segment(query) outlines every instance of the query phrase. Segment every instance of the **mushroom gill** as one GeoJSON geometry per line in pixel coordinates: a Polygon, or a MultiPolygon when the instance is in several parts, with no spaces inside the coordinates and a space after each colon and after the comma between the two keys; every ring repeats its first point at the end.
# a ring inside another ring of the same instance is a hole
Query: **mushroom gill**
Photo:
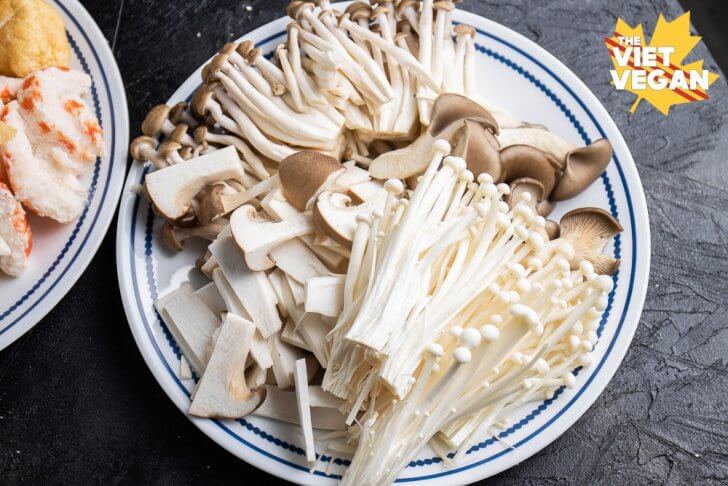
{"type": "Polygon", "coordinates": [[[614,275],[619,265],[619,260],[602,252],[611,238],[623,231],[621,224],[610,214],[601,208],[587,207],[573,210],[565,214],[560,220],[561,232],[561,238],[571,243],[575,250],[575,254],[570,263],[572,270],[577,269],[581,260],[586,260],[593,264],[596,273],[604,275],[614,275]]]}
{"type": "Polygon", "coordinates": [[[502,177],[505,182],[508,183],[524,177],[534,179],[540,182],[544,189],[544,198],[548,196],[556,185],[560,165],[554,157],[547,153],[528,145],[511,145],[500,149],[501,164],[503,172],[502,177]]]}

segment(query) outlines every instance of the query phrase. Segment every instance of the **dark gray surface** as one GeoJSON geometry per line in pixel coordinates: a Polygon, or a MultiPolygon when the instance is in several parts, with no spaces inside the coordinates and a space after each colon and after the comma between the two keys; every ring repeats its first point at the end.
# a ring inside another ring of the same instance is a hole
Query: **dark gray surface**
{"type": "MultiPolygon", "coordinates": [[[[721,79],[710,89],[711,101],[676,107],[668,119],[643,102],[634,116],[628,113],[633,95],[615,92],[609,85],[610,61],[601,40],[612,28],[618,15],[632,24],[642,22],[650,33],[660,12],[672,19],[682,11],[676,2],[663,0],[467,1],[461,7],[494,19],[538,42],[572,69],[593,90],[617,122],[632,151],[644,183],[650,213],[653,251],[651,282],[643,317],[625,361],[602,396],[570,430],[539,454],[483,484],[715,484],[728,482],[728,368],[726,364],[728,271],[728,127],[725,122],[728,105],[726,80],[721,79]]],[[[199,432],[169,401],[144,364],[125,321],[114,269],[114,232],[113,228],[87,271],[64,300],[36,328],[0,354],[0,484],[63,484],[86,483],[239,484],[264,475],[229,454],[199,432]]],[[[91,0],[84,2],[112,44],[125,81],[133,135],[150,105],[166,100],[184,79],[223,43],[281,15],[284,2],[91,0]]],[[[725,9],[716,0],[690,2],[713,39],[720,39],[717,29],[725,25],[725,9]]],[[[701,43],[695,55],[706,58],[706,68],[716,70],[715,63],[701,43]]],[[[725,44],[715,52],[725,54],[725,44]]]]}

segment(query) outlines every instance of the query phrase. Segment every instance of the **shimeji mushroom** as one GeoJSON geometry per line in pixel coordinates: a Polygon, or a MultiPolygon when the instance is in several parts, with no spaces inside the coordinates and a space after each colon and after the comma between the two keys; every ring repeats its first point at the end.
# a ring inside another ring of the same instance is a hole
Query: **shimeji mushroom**
{"type": "Polygon", "coordinates": [[[561,231],[561,238],[572,244],[576,252],[571,262],[572,270],[577,267],[580,261],[587,260],[594,266],[594,271],[599,274],[610,275],[615,273],[619,265],[619,260],[603,253],[606,245],[612,238],[623,230],[622,226],[612,215],[600,208],[580,208],[569,212],[562,216],[560,223],[561,231]]]}
{"type": "Polygon", "coordinates": [[[229,315],[222,325],[207,366],[196,388],[189,412],[190,414],[201,417],[228,418],[241,418],[254,412],[266,397],[266,386],[250,388],[246,382],[245,364],[255,330],[253,325],[229,315]]]}
{"type": "Polygon", "coordinates": [[[167,220],[172,221],[181,219],[191,211],[191,200],[205,187],[212,184],[230,179],[241,179],[244,171],[237,153],[233,147],[226,148],[174,165],[152,172],[146,176],[144,186],[147,193],[156,210],[167,220]]]}
{"type": "MultiPolygon", "coordinates": [[[[154,107],[149,111],[142,124],[142,133],[147,136],[151,137],[155,137],[161,133],[168,136],[175,132],[177,126],[169,120],[171,108],[168,105],[162,104],[154,107]]],[[[192,147],[196,146],[194,140],[184,131],[177,131],[175,138],[180,143],[192,147]]]]}

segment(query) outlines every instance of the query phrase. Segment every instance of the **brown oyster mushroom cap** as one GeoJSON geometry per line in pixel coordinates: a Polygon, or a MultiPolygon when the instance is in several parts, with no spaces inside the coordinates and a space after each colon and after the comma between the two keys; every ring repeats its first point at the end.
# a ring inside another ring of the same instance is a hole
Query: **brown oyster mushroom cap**
{"type": "Polygon", "coordinates": [[[144,161],[147,159],[142,152],[144,147],[147,147],[152,150],[156,151],[157,145],[157,141],[150,136],[144,135],[138,137],[133,140],[130,146],[130,154],[134,160],[139,161],[144,161]]]}
{"type": "Polygon", "coordinates": [[[619,260],[602,252],[611,238],[623,231],[621,224],[609,213],[601,208],[587,207],[570,211],[563,216],[560,221],[561,231],[561,238],[572,244],[575,250],[574,258],[570,262],[572,270],[577,269],[580,262],[586,260],[593,264],[596,273],[606,275],[613,275],[619,265],[619,260]]]}
{"type": "Polygon", "coordinates": [[[523,202],[536,211],[538,203],[544,198],[545,192],[544,186],[539,180],[528,177],[522,177],[510,182],[510,193],[504,197],[504,201],[512,208],[519,203],[523,202]],[[524,201],[524,194],[529,194],[528,201],[524,201]]]}
{"type": "Polygon", "coordinates": [[[561,201],[575,197],[584,190],[599,177],[608,165],[613,153],[612,146],[608,140],[602,138],[587,146],[575,149],[567,154],[564,172],[550,196],[552,201],[561,201]]]}
{"type": "Polygon", "coordinates": [[[463,119],[469,119],[480,123],[497,135],[499,132],[498,125],[494,117],[486,110],[481,106],[468,98],[464,96],[452,93],[444,93],[437,98],[433,106],[429,131],[433,137],[437,137],[442,131],[453,123],[463,119]]]}
{"type": "Polygon", "coordinates": [[[304,211],[308,202],[317,192],[331,174],[344,167],[336,158],[314,151],[301,151],[288,156],[279,163],[279,175],[284,196],[299,210],[304,211]]]}
{"type": "Polygon", "coordinates": [[[197,209],[197,217],[201,225],[205,226],[209,224],[220,217],[225,214],[225,210],[221,200],[225,190],[225,186],[221,184],[215,184],[204,191],[198,199],[199,203],[197,209]]]}
{"type": "Polygon", "coordinates": [[[476,178],[482,173],[486,173],[492,176],[494,181],[499,181],[502,173],[498,141],[491,131],[475,121],[465,120],[464,125],[452,138],[452,154],[463,157],[467,165],[467,169],[471,171],[476,178]]]}
{"type": "Polygon", "coordinates": [[[526,177],[538,180],[543,186],[545,191],[545,195],[549,195],[556,184],[560,166],[558,162],[553,156],[535,148],[527,145],[511,145],[501,149],[500,154],[503,173],[503,180],[508,183],[520,178],[526,177]]]}
{"type": "Polygon", "coordinates": [[[561,226],[556,222],[552,220],[546,220],[545,230],[550,240],[558,239],[561,235],[561,226]]]}
{"type": "Polygon", "coordinates": [[[171,110],[169,106],[165,104],[161,104],[155,106],[149,111],[141,125],[142,134],[153,137],[156,136],[162,129],[164,123],[168,118],[171,110]]]}

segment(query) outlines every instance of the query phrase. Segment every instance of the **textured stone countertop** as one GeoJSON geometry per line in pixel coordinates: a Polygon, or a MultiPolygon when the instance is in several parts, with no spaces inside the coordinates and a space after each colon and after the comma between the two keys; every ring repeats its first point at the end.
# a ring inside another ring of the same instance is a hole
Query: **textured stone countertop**
{"type": "MultiPolygon", "coordinates": [[[[710,89],[711,101],[675,107],[668,119],[643,102],[634,116],[627,111],[634,96],[617,92],[609,86],[609,60],[601,40],[620,16],[651,31],[660,12],[672,19],[683,11],[675,0],[560,0],[486,1],[466,0],[460,7],[495,20],[529,37],[559,58],[589,86],[615,119],[634,156],[647,194],[652,236],[652,265],[650,286],[642,319],[629,352],[613,380],[591,408],[569,431],[534,457],[482,484],[726,484],[728,480],[728,147],[728,87],[723,77],[710,89]]],[[[122,309],[114,263],[114,225],[90,267],[61,303],[35,328],[0,354],[0,484],[106,484],[150,482],[162,484],[238,484],[267,476],[229,454],[203,435],[176,409],[152,377],[134,343],[122,309]]],[[[113,47],[127,90],[133,137],[148,107],[167,99],[185,78],[222,44],[282,15],[283,1],[199,0],[192,1],[88,0],[84,2],[113,47]]],[[[702,43],[694,53],[713,71],[718,67],[702,43]]]]}

